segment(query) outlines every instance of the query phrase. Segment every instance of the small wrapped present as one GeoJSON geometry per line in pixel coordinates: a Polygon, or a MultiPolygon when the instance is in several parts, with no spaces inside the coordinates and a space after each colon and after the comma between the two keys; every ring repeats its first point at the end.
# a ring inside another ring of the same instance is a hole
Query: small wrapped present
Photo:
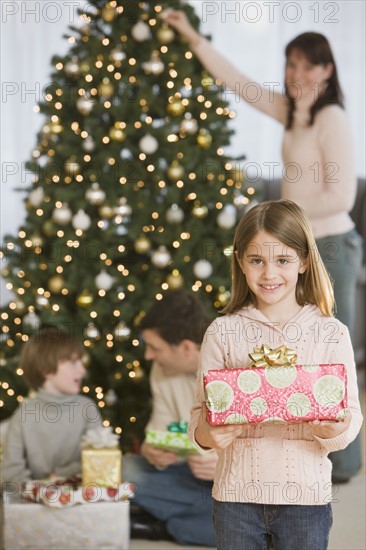
{"type": "Polygon", "coordinates": [[[344,364],[330,364],[296,365],[297,356],[295,352],[283,346],[274,350],[264,345],[249,355],[252,361],[247,368],[229,368],[207,371],[204,375],[205,398],[208,411],[207,419],[210,425],[237,424],[271,422],[304,422],[316,420],[325,421],[336,421],[344,418],[347,413],[347,383],[346,370],[344,364]]]}
{"type": "Polygon", "coordinates": [[[128,500],[134,496],[134,488],[133,484],[126,482],[112,487],[106,487],[102,486],[97,483],[90,483],[85,486],[82,485],[82,479],[77,476],[70,478],[51,480],[31,480],[24,483],[22,487],[21,496],[21,502],[31,502],[43,504],[52,508],[63,508],[80,504],[86,504],[104,502],[116,502],[128,500]]]}
{"type": "Polygon", "coordinates": [[[167,430],[147,430],[145,438],[146,443],[163,450],[173,452],[182,457],[184,457],[188,454],[198,452],[196,447],[189,439],[187,433],[188,423],[183,421],[175,422],[168,425],[167,430]]]}
{"type": "Polygon", "coordinates": [[[121,483],[122,475],[122,454],[118,444],[118,435],[112,433],[111,428],[103,427],[87,431],[83,438],[82,445],[82,484],[96,484],[102,487],[110,487],[117,486],[121,483]]]}

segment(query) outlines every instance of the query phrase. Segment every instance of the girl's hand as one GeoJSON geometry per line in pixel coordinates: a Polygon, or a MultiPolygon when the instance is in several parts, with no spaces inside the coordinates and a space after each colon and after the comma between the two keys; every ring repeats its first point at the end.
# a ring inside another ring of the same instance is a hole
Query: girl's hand
{"type": "Polygon", "coordinates": [[[188,19],[186,15],[183,11],[177,10],[168,9],[161,16],[166,23],[170,25],[188,41],[192,45],[196,44],[199,40],[200,36],[198,32],[193,28],[188,19]]]}
{"type": "Polygon", "coordinates": [[[197,427],[195,431],[195,439],[203,448],[220,449],[224,449],[230,445],[242,432],[242,426],[238,425],[216,426],[210,426],[207,421],[206,417],[208,410],[205,403],[202,403],[202,408],[197,427]]]}
{"type": "Polygon", "coordinates": [[[343,420],[335,422],[317,421],[313,421],[308,423],[311,430],[314,435],[323,439],[331,439],[338,436],[342,433],[347,430],[350,424],[352,416],[350,411],[348,409],[347,416],[343,420]]]}

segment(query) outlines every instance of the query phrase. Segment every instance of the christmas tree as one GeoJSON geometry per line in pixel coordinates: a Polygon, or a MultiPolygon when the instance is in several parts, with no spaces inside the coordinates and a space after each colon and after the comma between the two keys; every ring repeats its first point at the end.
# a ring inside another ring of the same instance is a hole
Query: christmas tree
{"type": "Polygon", "coordinates": [[[143,359],[144,349],[138,326],[145,311],[171,289],[184,287],[195,291],[213,312],[224,306],[229,297],[231,244],[238,211],[248,203],[253,189],[244,191],[239,159],[234,161],[224,154],[233,133],[228,124],[234,115],[224,98],[219,84],[205,73],[187,45],[163,22],[162,11],[170,7],[184,9],[197,29],[199,21],[192,8],[179,0],[145,2],[89,0],[87,11],[80,13],[81,24],[70,28],[70,50],[66,56],[53,58],[52,82],[39,109],[45,119],[28,167],[33,175],[26,196],[27,214],[17,236],[7,236],[2,254],[5,265],[3,274],[14,297],[2,310],[1,403],[4,418],[10,414],[27,393],[18,364],[19,353],[23,343],[43,325],[52,324],[72,332],[83,339],[88,355],[88,375],[83,391],[98,402],[107,425],[112,424],[125,449],[136,448],[149,414],[148,368],[143,359]]]}

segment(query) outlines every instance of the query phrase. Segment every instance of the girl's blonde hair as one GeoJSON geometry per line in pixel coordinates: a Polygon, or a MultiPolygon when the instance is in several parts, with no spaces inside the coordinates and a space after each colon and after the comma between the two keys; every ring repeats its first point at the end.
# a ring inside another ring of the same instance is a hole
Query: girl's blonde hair
{"type": "Polygon", "coordinates": [[[246,279],[240,267],[238,259],[242,259],[250,243],[260,231],[264,231],[272,235],[287,246],[295,250],[300,259],[306,262],[307,267],[304,273],[299,275],[296,290],[296,300],[299,305],[312,304],[318,306],[322,313],[327,316],[333,316],[334,302],[333,287],[317,248],[310,224],[301,208],[291,200],[277,200],[264,202],[251,208],[243,217],[239,223],[235,233],[234,240],[232,262],[232,287],[230,300],[221,313],[232,313],[245,306],[255,303],[255,297],[247,284],[246,279]]]}

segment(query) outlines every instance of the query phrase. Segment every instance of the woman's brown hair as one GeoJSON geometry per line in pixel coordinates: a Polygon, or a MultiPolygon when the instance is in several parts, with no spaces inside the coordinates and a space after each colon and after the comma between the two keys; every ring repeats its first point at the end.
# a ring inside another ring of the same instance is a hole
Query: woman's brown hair
{"type": "MultiPolygon", "coordinates": [[[[334,67],[331,75],[327,81],[327,86],[311,107],[309,125],[313,124],[316,114],[323,108],[331,104],[335,104],[344,107],[344,96],[339,81],[335,60],[329,43],[326,37],[320,33],[312,32],[305,32],[295,38],[285,48],[286,61],[295,50],[301,52],[309,62],[315,65],[321,65],[325,67],[330,64],[334,67]]],[[[290,97],[286,86],[285,90],[289,105],[288,116],[286,128],[291,129],[293,122],[296,100],[290,97]]]]}

